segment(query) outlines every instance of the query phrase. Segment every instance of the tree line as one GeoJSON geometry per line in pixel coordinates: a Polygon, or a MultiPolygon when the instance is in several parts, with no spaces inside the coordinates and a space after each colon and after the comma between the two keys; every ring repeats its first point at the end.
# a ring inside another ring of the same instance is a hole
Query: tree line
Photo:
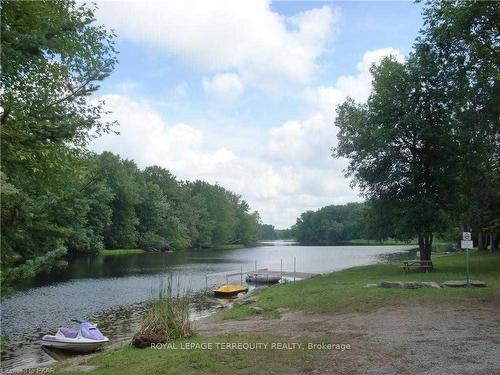
{"type": "Polygon", "coordinates": [[[260,240],[293,240],[294,236],[293,232],[291,228],[285,229],[275,229],[274,225],[266,224],[261,224],[260,227],[260,237],[259,235],[260,240]]]}
{"type": "Polygon", "coordinates": [[[384,227],[378,222],[373,219],[374,209],[369,202],[352,202],[342,205],[329,205],[321,208],[315,211],[310,210],[302,213],[297,219],[295,224],[289,230],[290,237],[302,243],[311,244],[320,244],[325,245],[356,240],[369,240],[382,241],[389,238],[399,240],[414,240],[414,238],[398,238],[398,234],[384,227]]]}
{"type": "Polygon", "coordinates": [[[296,223],[291,229],[296,240],[304,243],[329,244],[363,238],[367,238],[371,237],[370,228],[370,221],[366,214],[367,212],[367,207],[365,203],[349,203],[345,205],[332,205],[326,206],[315,211],[307,211],[301,214],[297,219],[296,223]]]}
{"type": "Polygon", "coordinates": [[[3,284],[11,284],[17,279],[31,276],[41,270],[64,264],[64,255],[95,253],[103,248],[125,248],[170,245],[176,248],[216,246],[225,243],[252,243],[259,239],[259,217],[240,196],[219,186],[200,181],[189,182],[179,181],[169,171],[158,166],[150,166],[141,171],[135,163],[108,152],[97,155],[88,150],[88,141],[102,134],[115,131],[115,123],[103,121],[104,103],[88,99],[117,64],[113,32],[95,23],[94,6],[63,0],[17,1],[1,0],[1,57],[2,69],[0,99],[2,104],[0,116],[1,134],[1,259],[3,284]]]}
{"type": "Polygon", "coordinates": [[[500,63],[499,2],[465,1],[436,1],[427,1],[423,10],[424,25],[411,53],[403,63],[390,56],[371,69],[373,79],[371,95],[366,103],[357,103],[349,98],[336,109],[335,125],[339,128],[338,146],[334,148],[334,156],[348,158],[349,164],[346,173],[360,189],[369,202],[372,220],[378,223],[379,235],[385,236],[391,233],[401,238],[418,238],[422,261],[430,259],[433,240],[436,234],[453,231],[457,240],[461,230],[473,231],[479,247],[498,248],[500,228],[500,104],[499,79],[500,63]]]}

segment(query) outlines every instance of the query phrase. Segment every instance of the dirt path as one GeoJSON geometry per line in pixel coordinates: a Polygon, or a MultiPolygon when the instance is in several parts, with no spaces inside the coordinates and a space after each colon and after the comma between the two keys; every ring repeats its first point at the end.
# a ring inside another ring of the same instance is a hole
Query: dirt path
{"type": "Polygon", "coordinates": [[[428,306],[405,304],[386,307],[368,313],[307,315],[299,312],[287,312],[279,319],[254,319],[220,321],[213,317],[196,322],[197,333],[206,336],[241,333],[246,334],[270,334],[291,339],[310,338],[326,342],[351,344],[351,351],[322,351],[313,361],[297,369],[297,373],[357,373],[380,374],[394,373],[403,374],[500,374],[500,299],[480,305],[472,306],[466,303],[461,304],[428,306]]]}

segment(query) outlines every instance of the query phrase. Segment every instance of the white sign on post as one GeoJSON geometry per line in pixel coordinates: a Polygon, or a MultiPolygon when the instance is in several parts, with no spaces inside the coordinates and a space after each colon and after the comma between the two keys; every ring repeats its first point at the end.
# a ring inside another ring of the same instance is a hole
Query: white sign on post
{"type": "Polygon", "coordinates": [[[471,232],[463,232],[462,235],[462,240],[465,241],[471,241],[472,239],[472,237],[471,232]]]}
{"type": "Polygon", "coordinates": [[[473,249],[473,241],[471,240],[462,240],[461,243],[461,248],[464,249],[473,249]]]}

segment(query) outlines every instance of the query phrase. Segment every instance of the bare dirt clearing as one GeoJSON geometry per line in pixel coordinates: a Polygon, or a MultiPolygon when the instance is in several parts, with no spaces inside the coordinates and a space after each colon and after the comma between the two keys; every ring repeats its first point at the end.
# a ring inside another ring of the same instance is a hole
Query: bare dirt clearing
{"type": "Polygon", "coordinates": [[[352,349],[348,351],[322,351],[310,362],[297,369],[297,373],[360,373],[381,374],[392,373],[461,374],[465,373],[482,374],[500,374],[500,298],[491,301],[473,305],[466,302],[459,304],[418,305],[407,303],[388,306],[369,312],[346,314],[314,314],[310,315],[295,311],[285,312],[280,319],[268,319],[256,318],[237,320],[220,320],[215,316],[196,322],[196,329],[199,334],[205,336],[218,336],[237,332],[241,334],[271,334],[289,339],[312,339],[323,342],[351,344],[352,349]]]}

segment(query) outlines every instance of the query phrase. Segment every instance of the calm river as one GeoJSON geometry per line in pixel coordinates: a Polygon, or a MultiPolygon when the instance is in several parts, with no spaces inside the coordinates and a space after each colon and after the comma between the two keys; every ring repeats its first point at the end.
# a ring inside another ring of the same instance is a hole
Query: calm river
{"type": "MultiPolygon", "coordinates": [[[[377,262],[381,255],[402,252],[415,246],[300,246],[277,241],[263,246],[234,250],[181,251],[170,254],[157,254],[153,253],[71,259],[67,268],[49,276],[40,277],[31,284],[1,302],[1,333],[10,338],[1,355],[3,369],[28,366],[49,362],[55,360],[41,349],[39,341],[44,334],[53,334],[60,325],[70,324],[70,319],[81,318],[97,323],[99,327],[113,342],[130,339],[138,325],[145,301],[157,295],[159,288],[170,276],[175,284],[196,291],[205,290],[208,274],[208,287],[225,282],[225,273],[254,270],[255,266],[279,271],[281,259],[284,271],[293,271],[295,256],[297,272],[325,273],[359,265],[377,262]]],[[[199,316],[207,313],[207,305],[199,304],[194,312],[199,316]]],[[[239,282],[239,276],[232,281],[239,282]]]]}

